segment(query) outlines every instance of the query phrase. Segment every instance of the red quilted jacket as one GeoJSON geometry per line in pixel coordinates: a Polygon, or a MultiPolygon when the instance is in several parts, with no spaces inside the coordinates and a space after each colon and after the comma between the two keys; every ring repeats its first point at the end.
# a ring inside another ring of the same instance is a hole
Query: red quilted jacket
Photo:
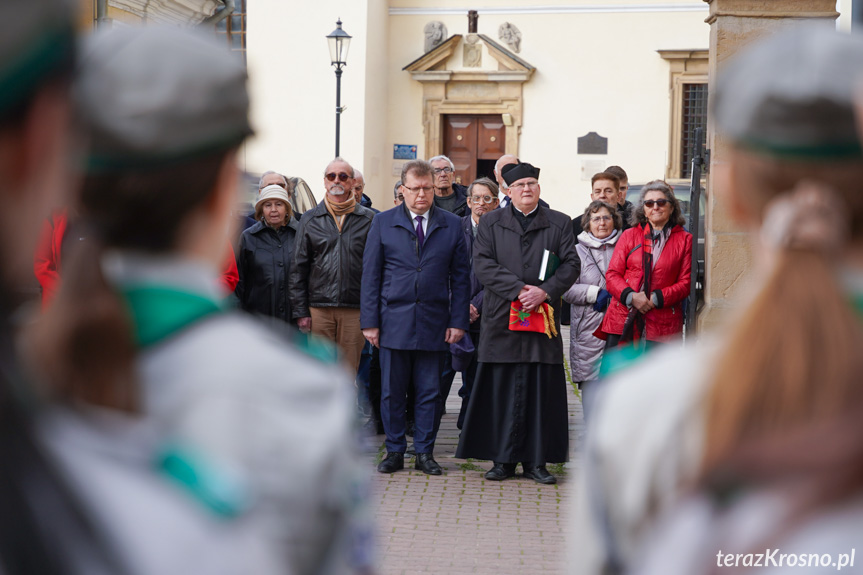
{"type": "MultiPolygon", "coordinates": [[[[675,226],[671,231],[669,238],[652,270],[650,288],[652,292],[660,290],[659,306],[645,315],[646,340],[663,341],[682,333],[683,322],[682,302],[690,294],[691,274],[692,235],[680,226],[675,226]]],[[[643,271],[642,267],[643,261],[642,243],[644,232],[643,226],[625,230],[616,246],[607,271],[607,287],[613,298],[600,329],[608,334],[621,334],[629,311],[625,304],[626,295],[642,288],[643,271]]]]}

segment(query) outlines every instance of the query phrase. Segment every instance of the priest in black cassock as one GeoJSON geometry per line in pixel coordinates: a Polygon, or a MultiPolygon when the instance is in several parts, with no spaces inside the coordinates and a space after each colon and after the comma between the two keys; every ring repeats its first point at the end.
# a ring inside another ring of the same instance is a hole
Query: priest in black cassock
{"type": "Polygon", "coordinates": [[[502,480],[515,475],[516,465],[522,462],[524,477],[552,485],[557,479],[546,470],[546,463],[565,462],[568,456],[568,417],[563,348],[559,320],[561,296],[577,279],[580,268],[569,216],[539,205],[539,169],[527,163],[506,165],[501,172],[511,191],[511,204],[505,208],[489,212],[480,219],[474,246],[473,262],[476,278],[486,287],[478,354],[479,365],[456,457],[494,460],[494,467],[484,475],[487,480],[502,480]],[[543,311],[549,320],[545,332],[515,331],[527,312],[538,313],[543,311]],[[540,270],[546,249],[561,262],[552,275],[540,281],[540,270]]]}

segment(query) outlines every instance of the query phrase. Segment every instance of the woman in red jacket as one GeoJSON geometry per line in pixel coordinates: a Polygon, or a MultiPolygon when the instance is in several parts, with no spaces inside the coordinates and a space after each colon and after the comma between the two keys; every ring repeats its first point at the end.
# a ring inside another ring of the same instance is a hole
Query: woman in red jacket
{"type": "Polygon", "coordinates": [[[662,180],[655,180],[642,187],[640,202],[633,215],[633,227],[625,231],[618,242],[607,271],[607,288],[614,298],[599,330],[607,336],[607,348],[618,344],[626,328],[626,340],[631,325],[634,339],[644,338],[651,342],[667,341],[681,333],[683,326],[683,302],[690,292],[692,235],[683,229],[684,220],[679,204],[670,186],[662,180]]]}

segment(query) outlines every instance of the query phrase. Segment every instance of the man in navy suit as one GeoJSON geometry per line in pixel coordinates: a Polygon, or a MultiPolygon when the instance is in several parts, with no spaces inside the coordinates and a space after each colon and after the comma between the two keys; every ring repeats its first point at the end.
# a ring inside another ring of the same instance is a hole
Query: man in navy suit
{"type": "Polygon", "coordinates": [[[428,162],[417,160],[404,164],[401,176],[404,203],[374,217],[364,250],[361,302],[361,326],[368,341],[379,348],[382,372],[382,396],[381,409],[388,455],[377,468],[381,473],[391,473],[403,468],[407,444],[405,435],[406,382],[413,380],[415,388],[415,468],[431,475],[440,475],[442,470],[432,456],[437,431],[441,373],[449,345],[460,340],[469,326],[470,269],[460,218],[434,206],[433,170],[428,162]]]}

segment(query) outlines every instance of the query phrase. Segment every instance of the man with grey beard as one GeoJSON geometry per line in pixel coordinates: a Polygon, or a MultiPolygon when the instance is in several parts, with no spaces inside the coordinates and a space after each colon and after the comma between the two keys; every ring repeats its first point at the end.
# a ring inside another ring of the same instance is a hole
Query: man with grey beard
{"type": "Polygon", "coordinates": [[[343,158],[334,158],[324,172],[325,197],[317,206],[304,214],[297,234],[289,279],[289,291],[293,315],[301,331],[322,335],[338,345],[348,368],[356,373],[365,341],[360,328],[360,290],[364,246],[374,212],[360,205],[353,193],[354,183],[354,169],[343,158]]]}

